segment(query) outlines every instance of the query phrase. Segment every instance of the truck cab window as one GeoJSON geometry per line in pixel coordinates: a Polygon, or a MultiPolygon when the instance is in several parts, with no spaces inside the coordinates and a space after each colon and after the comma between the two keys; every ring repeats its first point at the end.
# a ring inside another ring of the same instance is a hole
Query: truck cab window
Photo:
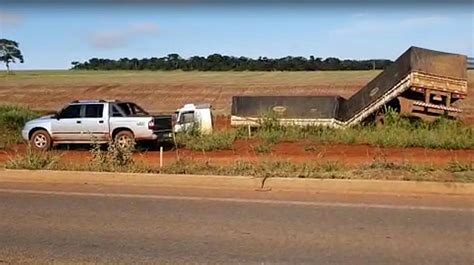
{"type": "Polygon", "coordinates": [[[120,112],[118,107],[114,105],[112,107],[112,117],[123,117],[122,113],[120,112]]]}
{"type": "Polygon", "coordinates": [[[140,116],[145,116],[150,114],[148,113],[142,109],[142,108],[137,105],[133,103],[130,103],[130,108],[133,114],[133,115],[140,116]]]}
{"type": "Polygon", "coordinates": [[[130,108],[129,104],[125,103],[120,103],[116,105],[122,110],[125,115],[126,116],[130,116],[132,114],[130,108]]]}
{"type": "Polygon", "coordinates": [[[137,105],[133,103],[118,103],[116,106],[122,110],[126,117],[127,116],[143,116],[150,115],[140,107],[137,105]]]}
{"type": "Polygon", "coordinates": [[[104,105],[102,104],[88,104],[90,105],[86,105],[85,116],[87,118],[101,118],[103,117],[103,113],[104,105]]]}
{"type": "Polygon", "coordinates": [[[180,123],[184,124],[189,123],[193,123],[194,121],[194,113],[193,111],[191,112],[186,112],[182,114],[180,121],[180,123]]]}
{"type": "Polygon", "coordinates": [[[62,110],[59,116],[62,120],[63,119],[80,118],[81,114],[81,105],[71,105],[62,110]]]}

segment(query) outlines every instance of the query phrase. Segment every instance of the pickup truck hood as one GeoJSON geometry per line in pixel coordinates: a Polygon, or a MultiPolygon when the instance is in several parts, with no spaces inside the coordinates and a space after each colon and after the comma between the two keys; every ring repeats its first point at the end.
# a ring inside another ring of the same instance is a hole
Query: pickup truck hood
{"type": "Polygon", "coordinates": [[[24,125],[30,125],[40,123],[47,122],[49,120],[53,119],[53,115],[44,115],[46,116],[42,116],[38,118],[31,120],[25,123],[27,124],[24,125]]]}

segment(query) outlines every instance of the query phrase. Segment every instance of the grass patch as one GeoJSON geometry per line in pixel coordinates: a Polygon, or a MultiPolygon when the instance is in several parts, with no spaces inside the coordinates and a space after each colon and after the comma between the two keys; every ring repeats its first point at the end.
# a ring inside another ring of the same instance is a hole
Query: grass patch
{"type": "Polygon", "coordinates": [[[323,178],[328,177],[328,173],[342,172],[344,168],[343,166],[336,162],[307,163],[297,164],[287,161],[265,161],[257,163],[253,163],[246,161],[237,161],[230,165],[225,166],[213,165],[210,163],[201,163],[189,160],[181,160],[165,167],[161,171],[162,173],[177,174],[190,174],[219,175],[236,176],[234,175],[261,177],[316,178],[323,178]]]}
{"type": "Polygon", "coordinates": [[[37,151],[33,150],[29,145],[26,152],[24,155],[17,155],[9,160],[6,164],[6,168],[11,169],[27,169],[31,170],[52,169],[56,169],[57,164],[60,158],[60,156],[53,152],[45,152],[37,151]]]}
{"type": "Polygon", "coordinates": [[[365,125],[342,129],[338,129],[320,126],[307,126],[303,127],[291,126],[280,126],[277,119],[273,116],[263,115],[260,124],[254,136],[268,143],[275,144],[282,141],[293,141],[303,139],[308,139],[317,144],[366,144],[381,147],[398,147],[402,148],[415,147],[420,147],[434,149],[447,149],[451,150],[462,149],[474,149],[474,127],[465,125],[461,121],[449,120],[444,118],[440,118],[434,122],[430,123],[419,121],[411,121],[405,118],[401,117],[396,113],[388,112],[385,118],[385,124],[381,126],[365,125]]]}
{"type": "Polygon", "coordinates": [[[28,108],[10,105],[0,105],[0,149],[6,149],[9,145],[13,144],[22,143],[21,130],[26,122],[35,118],[39,117],[39,113],[35,112],[28,108]]]}
{"type": "Polygon", "coordinates": [[[233,144],[237,136],[236,131],[224,131],[220,132],[215,132],[209,135],[194,133],[181,133],[176,136],[176,142],[179,147],[183,147],[191,150],[198,151],[209,151],[226,150],[230,150],[233,148],[233,144]]]}
{"type": "Polygon", "coordinates": [[[377,161],[372,164],[354,168],[348,167],[336,161],[313,162],[303,163],[293,163],[289,161],[265,161],[259,162],[237,161],[229,165],[216,165],[209,162],[201,162],[183,159],[161,168],[135,162],[128,152],[116,151],[114,147],[106,150],[98,149],[91,150],[94,154],[89,164],[59,164],[59,156],[51,152],[36,152],[29,150],[25,155],[12,158],[5,166],[11,169],[28,169],[35,170],[39,169],[60,170],[93,171],[112,172],[145,173],[188,174],[234,176],[251,176],[261,178],[277,177],[290,178],[337,179],[397,180],[418,181],[459,182],[474,183],[474,171],[471,164],[454,163],[445,168],[437,168],[405,163],[394,163],[377,161]]]}
{"type": "Polygon", "coordinates": [[[339,162],[335,161],[327,161],[329,162],[321,163],[319,164],[319,168],[324,172],[334,172],[341,171],[341,170],[343,167],[339,162]]]}
{"type": "Polygon", "coordinates": [[[461,162],[454,160],[456,161],[451,161],[446,168],[446,171],[455,173],[458,172],[465,172],[474,171],[474,163],[472,162],[461,162]]]}
{"type": "Polygon", "coordinates": [[[14,132],[10,130],[8,130],[4,128],[0,128],[0,150],[3,150],[9,148],[7,147],[13,144],[20,143],[22,139],[21,140],[21,136],[18,132],[14,132]]]}
{"type": "Polygon", "coordinates": [[[266,142],[262,143],[257,145],[253,148],[256,153],[263,154],[267,154],[271,152],[272,150],[272,145],[266,142]]]}
{"type": "Polygon", "coordinates": [[[443,168],[434,168],[430,166],[421,166],[404,163],[388,163],[384,164],[377,162],[376,164],[363,166],[356,168],[349,168],[342,164],[336,161],[317,162],[296,164],[288,161],[266,161],[255,163],[244,161],[237,161],[230,165],[222,166],[209,163],[202,163],[190,160],[182,160],[167,166],[160,170],[161,173],[176,174],[221,175],[226,176],[251,176],[263,178],[273,177],[296,178],[331,179],[363,179],[419,181],[463,182],[470,183],[474,182],[474,171],[450,172],[443,168]]]}
{"type": "Polygon", "coordinates": [[[133,154],[135,150],[135,144],[133,144],[129,147],[121,147],[117,144],[113,142],[109,142],[106,149],[104,150],[103,146],[99,144],[93,144],[93,148],[90,150],[91,155],[91,159],[88,165],[84,166],[75,166],[76,170],[87,171],[114,172],[143,173],[147,173],[156,172],[153,168],[147,166],[136,162],[133,157],[133,154]]]}
{"type": "Polygon", "coordinates": [[[21,130],[26,122],[35,118],[39,117],[39,113],[35,112],[28,108],[18,106],[8,105],[0,105],[0,124],[1,128],[4,128],[8,130],[17,131],[21,130]]]}

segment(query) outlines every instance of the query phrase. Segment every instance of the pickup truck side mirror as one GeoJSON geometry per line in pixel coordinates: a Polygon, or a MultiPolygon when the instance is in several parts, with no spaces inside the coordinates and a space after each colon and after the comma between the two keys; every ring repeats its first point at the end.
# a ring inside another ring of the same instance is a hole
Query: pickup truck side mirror
{"type": "Polygon", "coordinates": [[[60,114],[56,112],[53,116],[55,119],[60,120],[60,114]]]}

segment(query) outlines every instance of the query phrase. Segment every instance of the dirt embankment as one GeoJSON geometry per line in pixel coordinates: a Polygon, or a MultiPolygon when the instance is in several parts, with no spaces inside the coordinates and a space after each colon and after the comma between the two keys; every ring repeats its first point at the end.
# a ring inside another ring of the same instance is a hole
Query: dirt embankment
{"type": "MultiPolygon", "coordinates": [[[[262,154],[257,153],[253,148],[260,143],[254,140],[250,141],[239,141],[235,142],[233,150],[229,150],[206,152],[193,151],[184,149],[177,150],[168,150],[164,152],[164,164],[170,164],[176,161],[178,157],[182,159],[211,163],[217,165],[228,165],[240,161],[258,162],[265,161],[288,161],[296,163],[337,162],[340,166],[353,167],[358,167],[371,164],[375,161],[384,162],[407,163],[414,165],[437,167],[444,167],[453,162],[467,163],[474,162],[474,150],[436,150],[420,148],[380,148],[364,145],[316,145],[306,141],[294,142],[284,142],[274,145],[270,153],[262,154]]],[[[90,154],[85,146],[83,149],[76,147],[71,150],[60,148],[56,150],[64,163],[88,163],[90,159],[90,154]]],[[[159,165],[159,151],[154,150],[135,153],[135,159],[150,165],[159,165]]],[[[17,154],[24,154],[26,149],[24,145],[18,145],[0,154],[0,163],[3,163],[17,154]]]]}

